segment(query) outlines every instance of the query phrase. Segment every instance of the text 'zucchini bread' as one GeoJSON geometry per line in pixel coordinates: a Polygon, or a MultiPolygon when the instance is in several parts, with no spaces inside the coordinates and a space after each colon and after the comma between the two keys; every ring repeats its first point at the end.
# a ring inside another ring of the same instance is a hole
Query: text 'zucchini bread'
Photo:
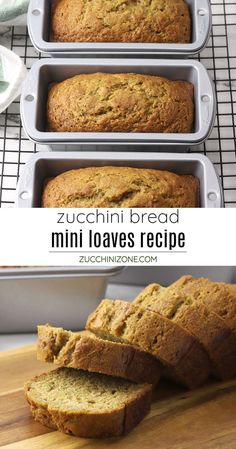
{"type": "Polygon", "coordinates": [[[117,74],[107,73],[94,73],[90,74],[81,74],[52,85],[49,89],[47,107],[47,119],[49,131],[56,132],[121,132],[144,133],[193,133],[194,112],[193,93],[193,85],[187,81],[173,81],[162,77],[132,73],[121,73],[117,74]]]}
{"type": "Polygon", "coordinates": [[[26,398],[30,405],[31,411],[35,420],[50,428],[59,430],[65,433],[86,438],[96,438],[120,436],[128,433],[143,419],[150,410],[152,391],[152,386],[147,384],[137,384],[114,377],[67,368],[61,368],[38,376],[26,383],[25,388],[26,398]]]}
{"type": "Polygon", "coordinates": [[[191,22],[189,9],[185,0],[142,0],[56,0],[52,9],[51,32],[51,37],[53,41],[66,42],[121,42],[174,43],[189,43],[191,35],[191,22]]]}
{"type": "Polygon", "coordinates": [[[160,170],[125,167],[88,167],[85,168],[67,171],[48,181],[44,186],[41,205],[45,208],[54,208],[58,207],[73,208],[87,208],[91,207],[106,208],[138,207],[142,208],[167,207],[199,207],[199,181],[196,177],[189,175],[178,175],[174,173],[160,170]]]}

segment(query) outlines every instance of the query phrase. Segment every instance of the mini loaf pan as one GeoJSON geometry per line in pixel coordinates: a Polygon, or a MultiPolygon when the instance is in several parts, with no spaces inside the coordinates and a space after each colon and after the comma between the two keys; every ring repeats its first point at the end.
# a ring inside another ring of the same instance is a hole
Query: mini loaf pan
{"type": "Polygon", "coordinates": [[[17,187],[17,192],[16,207],[32,208],[41,206],[41,199],[43,187],[45,179],[56,176],[68,170],[93,166],[125,166],[166,170],[180,174],[188,174],[196,176],[200,182],[200,207],[211,207],[209,208],[223,207],[223,198],[221,184],[213,165],[207,157],[197,154],[190,154],[186,155],[180,154],[173,155],[165,153],[159,153],[155,155],[152,153],[140,153],[136,155],[133,153],[120,153],[116,152],[111,155],[108,153],[90,153],[78,155],[74,152],[70,153],[54,152],[49,153],[43,152],[34,155],[26,165],[17,187]]]}
{"type": "Polygon", "coordinates": [[[50,42],[50,27],[51,7],[54,0],[31,0],[28,12],[28,26],[30,37],[35,48],[39,51],[55,57],[66,56],[89,56],[93,57],[102,56],[115,56],[119,57],[124,56],[136,56],[163,57],[167,56],[186,57],[193,55],[203,50],[207,43],[210,34],[212,19],[210,0],[186,0],[189,6],[192,20],[192,36],[191,43],[187,44],[177,44],[129,43],[91,43],[87,42],[75,43],[50,42]]]}
{"type": "Polygon", "coordinates": [[[0,305],[0,333],[25,332],[35,332],[37,324],[49,322],[54,325],[78,330],[84,327],[88,314],[94,310],[104,296],[109,278],[121,272],[124,268],[120,267],[111,268],[107,267],[91,268],[93,267],[81,268],[68,267],[64,268],[50,267],[21,267],[17,268],[0,268],[0,288],[1,292],[0,305]]]}
{"type": "Polygon", "coordinates": [[[28,137],[35,142],[52,145],[53,149],[62,144],[71,145],[65,148],[71,150],[75,144],[78,149],[78,144],[89,145],[111,145],[115,147],[122,144],[133,146],[132,150],[138,151],[138,146],[155,146],[155,151],[162,151],[164,147],[168,147],[175,151],[188,148],[190,146],[200,144],[206,140],[213,127],[215,116],[215,94],[212,83],[206,70],[199,61],[183,60],[148,60],[136,59],[128,61],[124,59],[114,60],[106,59],[102,60],[90,59],[86,60],[66,59],[42,59],[33,65],[24,84],[21,99],[21,115],[24,128],[28,137]],[[95,73],[97,72],[118,73],[135,73],[162,76],[174,80],[185,80],[191,82],[194,87],[195,119],[193,133],[126,133],[98,132],[94,133],[86,132],[47,132],[47,126],[46,109],[48,90],[51,83],[61,81],[78,74],[95,73]]]}
{"type": "Polygon", "coordinates": [[[216,282],[236,283],[236,267],[224,266],[172,266],[160,266],[156,267],[150,266],[140,266],[138,267],[129,267],[113,279],[112,277],[111,284],[122,285],[122,291],[129,290],[128,286],[132,285],[137,287],[140,286],[139,291],[143,288],[140,284],[149,285],[147,284],[157,283],[163,286],[168,286],[184,275],[190,275],[196,278],[200,278],[203,277],[216,282]]]}

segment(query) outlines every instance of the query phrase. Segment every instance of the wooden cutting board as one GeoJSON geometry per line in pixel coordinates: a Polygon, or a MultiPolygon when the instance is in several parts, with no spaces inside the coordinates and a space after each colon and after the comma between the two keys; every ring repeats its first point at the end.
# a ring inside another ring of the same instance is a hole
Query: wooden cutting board
{"type": "Polygon", "coordinates": [[[124,438],[105,440],[89,440],[65,435],[56,431],[52,431],[33,421],[30,414],[29,409],[24,397],[23,384],[30,377],[52,368],[53,366],[36,361],[35,346],[29,346],[0,354],[0,448],[11,449],[103,449],[107,448],[118,449],[225,449],[236,449],[236,379],[225,383],[210,383],[200,389],[189,392],[164,382],[159,385],[156,391],[151,412],[141,424],[132,432],[124,438]]]}

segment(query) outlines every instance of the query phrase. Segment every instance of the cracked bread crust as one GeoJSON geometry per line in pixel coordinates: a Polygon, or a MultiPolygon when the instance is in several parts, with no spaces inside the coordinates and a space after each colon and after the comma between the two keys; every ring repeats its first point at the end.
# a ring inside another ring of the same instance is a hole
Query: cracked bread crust
{"type": "Polygon", "coordinates": [[[178,175],[174,173],[152,169],[148,169],[125,167],[88,167],[83,169],[72,170],[63,173],[48,181],[44,188],[42,198],[42,207],[64,207],[69,208],[74,207],[78,208],[101,207],[117,208],[124,207],[148,207],[152,208],[157,207],[199,207],[199,182],[196,177],[189,175],[178,175]]]}
{"type": "MultiPolygon", "coordinates": [[[[169,319],[175,322],[184,329],[191,333],[203,346],[210,358],[212,365],[212,374],[216,377],[222,380],[226,380],[235,376],[236,372],[236,336],[222,318],[209,308],[200,300],[191,293],[191,289],[188,289],[188,294],[184,293],[181,288],[178,289],[178,281],[167,288],[163,288],[158,284],[152,284],[146,287],[137,297],[134,301],[135,304],[159,313],[169,319]]],[[[181,280],[180,286],[183,284],[181,280]]]]}
{"type": "Polygon", "coordinates": [[[168,133],[192,133],[194,118],[193,85],[186,81],[173,81],[162,77],[147,75],[128,73],[115,74],[109,73],[93,73],[91,74],[81,74],[52,85],[48,92],[47,111],[48,130],[54,132],[113,132],[168,133]]]}
{"type": "Polygon", "coordinates": [[[155,312],[136,306],[133,304],[118,300],[114,301],[108,300],[103,300],[97,308],[89,317],[87,323],[86,328],[91,331],[102,337],[110,338],[139,346],[143,350],[148,352],[157,357],[164,367],[168,376],[183,384],[189,388],[194,388],[200,385],[209,377],[210,365],[208,357],[200,344],[186,331],[176,324],[155,312]]]}
{"type": "Polygon", "coordinates": [[[25,388],[26,398],[30,406],[32,415],[35,420],[50,428],[72,435],[87,438],[96,438],[115,437],[127,434],[143,419],[150,410],[152,391],[151,385],[143,384],[134,384],[130,382],[104,375],[91,373],[65,368],[60,368],[54,371],[37,376],[26,383],[25,388]]]}
{"type": "Polygon", "coordinates": [[[93,333],[88,331],[74,332],[67,331],[61,328],[57,328],[46,325],[40,325],[38,328],[38,335],[37,356],[38,360],[49,362],[68,368],[81,369],[91,372],[101,373],[112,376],[119,377],[138,383],[147,383],[156,385],[160,378],[161,370],[161,366],[155,357],[130,345],[114,342],[96,337],[93,333]]]}
{"type": "Polygon", "coordinates": [[[51,29],[51,40],[57,42],[134,42],[153,43],[189,43],[191,36],[191,21],[189,9],[187,3],[183,0],[90,0],[56,0],[52,10],[51,29]]]}

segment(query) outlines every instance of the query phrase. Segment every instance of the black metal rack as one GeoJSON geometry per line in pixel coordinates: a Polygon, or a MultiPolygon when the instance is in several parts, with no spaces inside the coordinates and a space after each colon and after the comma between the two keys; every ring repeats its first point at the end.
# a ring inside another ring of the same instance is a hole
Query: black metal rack
{"type": "MultiPolygon", "coordinates": [[[[222,182],[225,207],[236,207],[236,51],[235,47],[236,41],[236,1],[230,0],[211,0],[213,16],[213,22],[212,33],[207,47],[198,58],[206,67],[214,80],[216,88],[217,108],[217,115],[215,125],[210,137],[206,143],[200,147],[194,149],[195,152],[201,152],[208,156],[215,165],[222,182]]],[[[15,101],[6,111],[0,115],[0,207],[10,207],[14,204],[16,184],[24,164],[33,152],[46,150],[43,146],[34,144],[27,139],[22,128],[19,110],[19,101],[15,101]]],[[[0,34],[0,43],[7,46],[23,58],[28,69],[40,57],[31,44],[26,28],[14,27],[0,34]]]]}

